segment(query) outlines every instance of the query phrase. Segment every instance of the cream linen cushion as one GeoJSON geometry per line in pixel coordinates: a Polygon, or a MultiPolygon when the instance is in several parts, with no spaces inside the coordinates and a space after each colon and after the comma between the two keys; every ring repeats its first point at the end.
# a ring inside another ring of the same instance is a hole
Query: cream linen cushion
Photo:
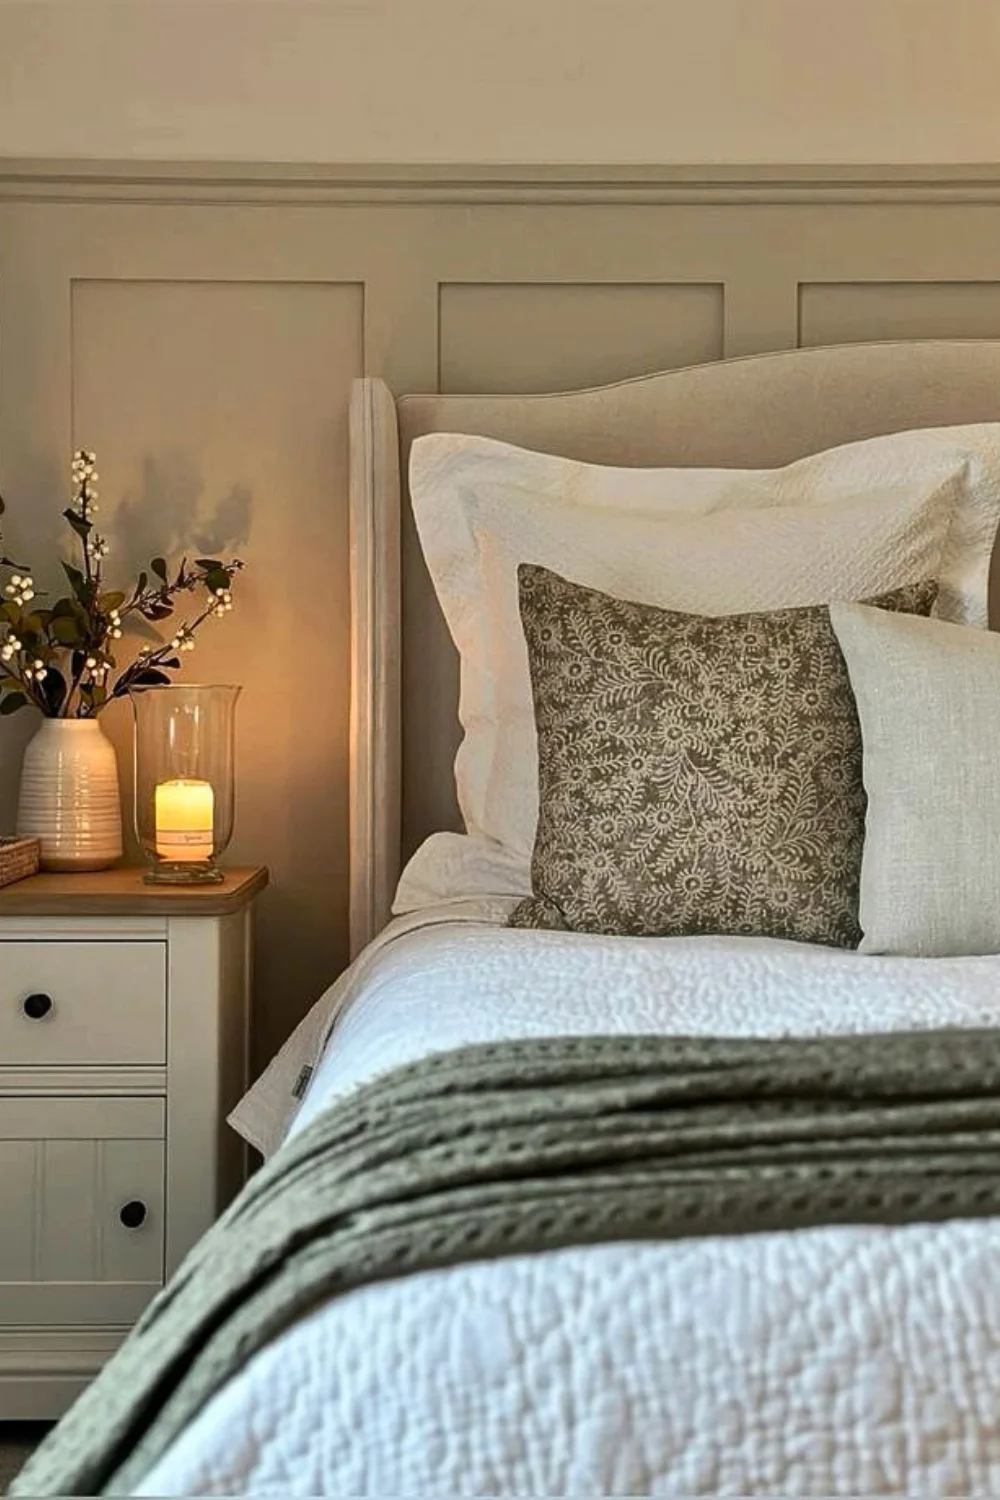
{"type": "Polygon", "coordinates": [[[1000,953],[1000,638],[995,634],[850,604],[831,605],[830,618],[844,655],[857,704],[863,745],[863,778],[868,800],[859,902],[862,953],[937,956],[1000,953]]]}
{"type": "Polygon", "coordinates": [[[655,606],[715,616],[870,597],[933,575],[940,580],[939,616],[978,626],[986,624],[986,586],[990,555],[1000,516],[1000,424],[889,435],[831,450],[776,470],[622,469],[576,462],[480,437],[439,433],[418,438],[411,449],[410,484],[415,520],[432,580],[461,659],[460,717],[465,734],[455,763],[458,797],[467,832],[496,841],[526,880],[537,819],[537,758],[527,656],[518,614],[517,567],[522,562],[540,564],[582,585],[655,606]]]}

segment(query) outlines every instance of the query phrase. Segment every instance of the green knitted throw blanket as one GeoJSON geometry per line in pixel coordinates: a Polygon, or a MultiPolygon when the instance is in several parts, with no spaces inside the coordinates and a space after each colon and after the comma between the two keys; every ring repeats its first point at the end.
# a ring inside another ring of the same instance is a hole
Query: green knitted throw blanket
{"type": "Polygon", "coordinates": [[[381,1077],[334,1105],[270,1160],[193,1251],[109,1363],[24,1470],[11,1491],[16,1496],[128,1494],[209,1398],[260,1348],[317,1304],[346,1290],[427,1268],[574,1245],[864,1222],[890,1223],[992,1215],[1000,1211],[1000,1030],[951,1030],[813,1039],[737,1040],[640,1036],[525,1040],[474,1046],[434,1056],[381,1077]]]}

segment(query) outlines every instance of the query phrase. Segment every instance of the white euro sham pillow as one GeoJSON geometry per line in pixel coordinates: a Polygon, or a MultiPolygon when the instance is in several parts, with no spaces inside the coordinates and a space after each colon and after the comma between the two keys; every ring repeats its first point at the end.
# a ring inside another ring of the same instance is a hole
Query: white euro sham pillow
{"type": "Polygon", "coordinates": [[[494,842],[527,870],[537,821],[537,755],[527,658],[518,614],[517,565],[534,562],[586,586],[660,607],[712,614],[795,606],[871,596],[932,575],[941,581],[940,615],[970,625],[985,626],[988,564],[1000,514],[1000,424],[890,435],[833,449],[775,470],[623,469],[582,463],[475,436],[439,433],[418,438],[411,448],[410,487],[416,525],[431,578],[461,660],[460,719],[465,733],[454,766],[459,804],[468,833],[494,842]]]}
{"type": "Polygon", "coordinates": [[[863,775],[868,801],[860,882],[859,920],[863,931],[859,952],[924,957],[1000,954],[1000,635],[913,616],[894,616],[856,604],[834,604],[830,610],[831,623],[843,651],[857,705],[863,744],[863,775]]]}

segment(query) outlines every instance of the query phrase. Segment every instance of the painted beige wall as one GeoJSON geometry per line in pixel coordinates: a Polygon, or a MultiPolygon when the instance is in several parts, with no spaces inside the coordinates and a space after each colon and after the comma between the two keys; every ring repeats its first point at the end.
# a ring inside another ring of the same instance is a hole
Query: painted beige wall
{"type": "Polygon", "coordinates": [[[995,0],[380,0],[63,0],[0,0],[0,155],[311,161],[486,162],[976,162],[1000,157],[1000,7],[995,0]]]}

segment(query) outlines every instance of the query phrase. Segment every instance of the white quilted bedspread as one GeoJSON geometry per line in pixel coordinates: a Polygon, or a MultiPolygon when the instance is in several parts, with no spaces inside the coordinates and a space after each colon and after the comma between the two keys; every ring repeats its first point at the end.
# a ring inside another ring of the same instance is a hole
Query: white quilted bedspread
{"type": "MultiPolygon", "coordinates": [[[[502,1495],[1000,1495],[1000,1226],[991,1221],[890,1228],[838,1228],[648,1245],[610,1244],[427,1273],[354,1293],[324,1306],[264,1350],[208,1406],[143,1483],[142,1495],[423,1496],[502,1495]]],[[[607,1031],[774,1035],[1000,1023],[1000,959],[901,960],[741,939],[629,940],[504,931],[480,922],[447,922],[438,912],[430,925],[397,924],[342,983],[249,1104],[272,1112],[284,1106],[265,1097],[298,1069],[298,1049],[322,1033],[331,1003],[340,1017],[294,1126],[296,1130],[339,1094],[381,1070],[429,1051],[500,1036],[607,1031]]]]}

